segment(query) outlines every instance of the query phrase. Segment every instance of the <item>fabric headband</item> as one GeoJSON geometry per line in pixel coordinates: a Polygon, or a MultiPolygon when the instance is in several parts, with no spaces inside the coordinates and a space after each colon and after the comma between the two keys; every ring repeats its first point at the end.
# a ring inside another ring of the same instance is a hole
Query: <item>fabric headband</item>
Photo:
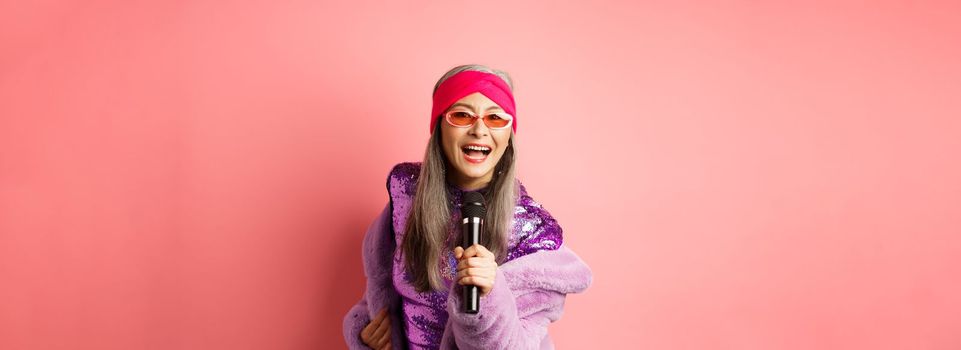
{"type": "Polygon", "coordinates": [[[479,92],[490,99],[499,106],[507,113],[514,117],[512,124],[513,132],[517,132],[517,117],[515,111],[515,102],[509,85],[497,75],[491,73],[476,71],[464,71],[451,76],[439,85],[433,96],[433,102],[430,132],[434,131],[440,115],[456,101],[475,92],[479,92]]]}

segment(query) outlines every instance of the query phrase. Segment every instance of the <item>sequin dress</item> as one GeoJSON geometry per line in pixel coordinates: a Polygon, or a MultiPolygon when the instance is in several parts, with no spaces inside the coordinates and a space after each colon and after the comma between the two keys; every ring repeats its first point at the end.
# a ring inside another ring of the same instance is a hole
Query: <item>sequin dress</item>
{"type": "MultiPolygon", "coordinates": [[[[401,163],[394,167],[389,178],[388,187],[391,196],[394,236],[397,248],[393,256],[393,285],[401,297],[406,335],[411,349],[438,349],[448,318],[446,307],[448,291],[431,291],[420,293],[411,284],[411,277],[405,270],[405,262],[402,252],[403,235],[407,217],[416,188],[417,177],[420,169],[420,163],[401,163]]],[[[514,212],[508,244],[507,261],[541,250],[557,250],[562,244],[562,229],[548,212],[528,195],[525,187],[521,184],[519,188],[519,198],[514,212]]],[[[460,222],[460,206],[464,191],[448,183],[448,203],[452,216],[448,231],[448,243],[455,238],[459,227],[455,224],[460,222]]],[[[449,289],[454,282],[457,261],[452,252],[448,251],[440,257],[443,261],[442,274],[445,286],[449,289]]]]}

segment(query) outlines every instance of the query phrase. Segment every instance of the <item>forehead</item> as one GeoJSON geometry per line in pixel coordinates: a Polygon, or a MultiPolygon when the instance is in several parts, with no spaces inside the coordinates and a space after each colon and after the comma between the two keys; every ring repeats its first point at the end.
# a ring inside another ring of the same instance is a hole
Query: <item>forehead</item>
{"type": "Polygon", "coordinates": [[[464,97],[454,102],[451,106],[451,108],[466,108],[478,111],[482,111],[492,109],[500,109],[502,108],[486,96],[479,92],[475,92],[464,97]]]}

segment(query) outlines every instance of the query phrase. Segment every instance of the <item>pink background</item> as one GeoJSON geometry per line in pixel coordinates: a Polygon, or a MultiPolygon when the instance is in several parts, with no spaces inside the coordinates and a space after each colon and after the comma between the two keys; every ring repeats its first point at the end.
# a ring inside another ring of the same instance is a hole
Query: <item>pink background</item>
{"type": "Polygon", "coordinates": [[[425,2],[328,4],[315,1],[247,1],[230,4],[211,1],[3,1],[0,5],[0,349],[309,349],[342,347],[341,317],[363,292],[360,243],[365,228],[386,202],[385,177],[393,163],[420,160],[426,140],[431,88],[440,75],[455,64],[482,63],[511,72],[516,81],[521,179],[565,228],[565,241],[593,267],[595,282],[586,293],[568,296],[564,317],[549,328],[559,348],[718,349],[961,349],[961,38],[960,2],[811,2],[791,6],[763,2],[535,3],[425,2]]]}

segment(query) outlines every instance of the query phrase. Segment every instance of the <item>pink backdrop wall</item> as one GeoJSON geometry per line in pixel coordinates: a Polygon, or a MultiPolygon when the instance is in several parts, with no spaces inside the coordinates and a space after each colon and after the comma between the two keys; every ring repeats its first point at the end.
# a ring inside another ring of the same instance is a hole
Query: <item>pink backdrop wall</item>
{"type": "Polygon", "coordinates": [[[533,196],[554,214],[566,231],[565,241],[594,268],[595,284],[584,294],[568,296],[566,314],[549,329],[559,348],[730,349],[961,349],[961,34],[961,2],[826,2],[787,6],[760,2],[545,3],[407,2],[400,4],[251,1],[229,4],[211,1],[3,1],[0,5],[0,349],[310,349],[342,346],[340,318],[363,293],[360,244],[364,229],[387,201],[384,180],[393,163],[420,159],[425,142],[431,89],[441,74],[456,64],[483,63],[512,72],[517,84],[521,176],[533,196]]]}

